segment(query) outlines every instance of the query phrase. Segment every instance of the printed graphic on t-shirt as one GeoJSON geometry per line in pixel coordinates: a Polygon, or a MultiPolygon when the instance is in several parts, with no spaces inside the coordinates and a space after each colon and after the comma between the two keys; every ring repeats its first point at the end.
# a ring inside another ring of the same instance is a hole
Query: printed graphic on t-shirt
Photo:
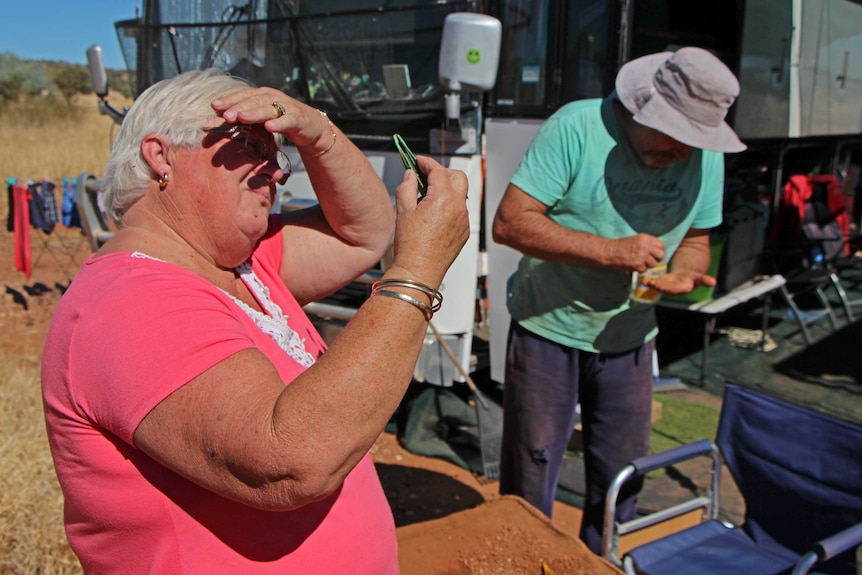
{"type": "MultiPolygon", "coordinates": [[[[623,146],[617,145],[609,154],[606,163],[604,183],[610,201],[616,211],[635,231],[660,236],[670,231],[685,219],[695,204],[701,185],[701,170],[684,170],[682,163],[661,169],[650,169],[643,166],[623,146]]],[[[695,151],[690,159],[694,165],[700,165],[700,152],[695,151]]]]}

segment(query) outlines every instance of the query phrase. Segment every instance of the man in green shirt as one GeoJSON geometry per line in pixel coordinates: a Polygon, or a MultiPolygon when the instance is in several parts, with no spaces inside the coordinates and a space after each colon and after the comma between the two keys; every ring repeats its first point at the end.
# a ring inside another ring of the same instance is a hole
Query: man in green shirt
{"type": "MultiPolygon", "coordinates": [[[[509,184],[493,223],[494,240],[524,253],[508,289],[508,307],[512,316],[504,386],[504,427],[500,493],[519,494],[550,517],[563,456],[576,420],[576,405],[581,403],[587,486],[581,537],[594,552],[600,553],[604,497],[611,479],[629,460],[648,454],[652,389],[652,358],[657,330],[653,305],[632,299],[633,274],[667,265],[667,273],[646,282],[659,293],[682,294],[702,285],[715,286],[715,279],[706,275],[710,260],[709,229],[720,224],[724,175],[723,153],[746,149],[723,119],[739,92],[738,80],[717,58],[697,47],[636,58],[622,67],[616,78],[616,89],[608,98],[573,102],[559,109],[542,127],[509,184]]],[[[634,517],[638,484],[619,503],[618,519],[634,517]]]]}

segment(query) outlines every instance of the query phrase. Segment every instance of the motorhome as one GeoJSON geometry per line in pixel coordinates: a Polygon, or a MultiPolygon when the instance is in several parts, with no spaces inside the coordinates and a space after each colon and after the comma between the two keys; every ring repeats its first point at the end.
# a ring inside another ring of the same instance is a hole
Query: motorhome
{"type": "MultiPolygon", "coordinates": [[[[505,308],[505,285],[519,255],[491,241],[488,226],[508,181],[543,120],[571,100],[606,96],[612,89],[615,73],[624,62],[645,54],[691,45],[711,50],[739,76],[742,92],[727,119],[750,149],[727,158],[725,228],[728,238],[719,274],[720,289],[729,289],[757,274],[768,221],[785,179],[793,173],[821,172],[839,175],[847,197],[853,197],[859,178],[862,111],[862,2],[846,0],[517,0],[248,0],[144,0],[138,16],[115,24],[136,94],[158,80],[192,69],[217,67],[260,85],[273,86],[326,112],[361,149],[392,191],[404,170],[391,136],[398,132],[417,154],[428,154],[467,173],[470,182],[469,207],[472,219],[471,238],[443,282],[444,305],[434,321],[465,370],[489,369],[491,381],[500,382],[508,318],[505,308]]],[[[325,336],[332,336],[369,294],[373,271],[342,291],[308,307],[325,336]]],[[[464,379],[430,332],[415,371],[418,380],[445,385],[464,379]]],[[[297,152],[288,148],[295,172],[279,192],[279,209],[293,209],[315,201],[297,152]]]]}

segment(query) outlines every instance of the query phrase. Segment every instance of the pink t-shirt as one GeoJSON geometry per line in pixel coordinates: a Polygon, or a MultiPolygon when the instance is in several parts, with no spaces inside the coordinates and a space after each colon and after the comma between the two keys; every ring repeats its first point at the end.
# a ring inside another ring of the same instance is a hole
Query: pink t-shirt
{"type": "MultiPolygon", "coordinates": [[[[49,440],[65,501],[65,528],[70,543],[87,573],[219,574],[310,573],[390,574],[398,572],[394,521],[370,456],[366,455],[350,474],[339,491],[324,500],[287,512],[263,511],[226,499],[181,477],[135,448],[132,437],[141,420],[165,397],[218,362],[243,349],[257,348],[273,362],[286,385],[304,370],[248,317],[229,296],[198,276],[170,264],[127,253],[88,258],[58,305],[46,340],[42,370],[43,396],[49,440]]],[[[282,253],[280,233],[262,242],[252,259],[252,267],[312,355],[318,357],[326,348],[304,312],[277,277],[282,253]]]]}

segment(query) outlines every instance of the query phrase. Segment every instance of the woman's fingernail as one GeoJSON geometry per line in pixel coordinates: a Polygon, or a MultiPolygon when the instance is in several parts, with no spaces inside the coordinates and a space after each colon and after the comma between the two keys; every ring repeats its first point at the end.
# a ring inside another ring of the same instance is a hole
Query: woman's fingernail
{"type": "Polygon", "coordinates": [[[408,169],[409,170],[405,170],[402,181],[405,182],[409,180],[409,179],[413,174],[413,172],[412,171],[408,169]]]}

